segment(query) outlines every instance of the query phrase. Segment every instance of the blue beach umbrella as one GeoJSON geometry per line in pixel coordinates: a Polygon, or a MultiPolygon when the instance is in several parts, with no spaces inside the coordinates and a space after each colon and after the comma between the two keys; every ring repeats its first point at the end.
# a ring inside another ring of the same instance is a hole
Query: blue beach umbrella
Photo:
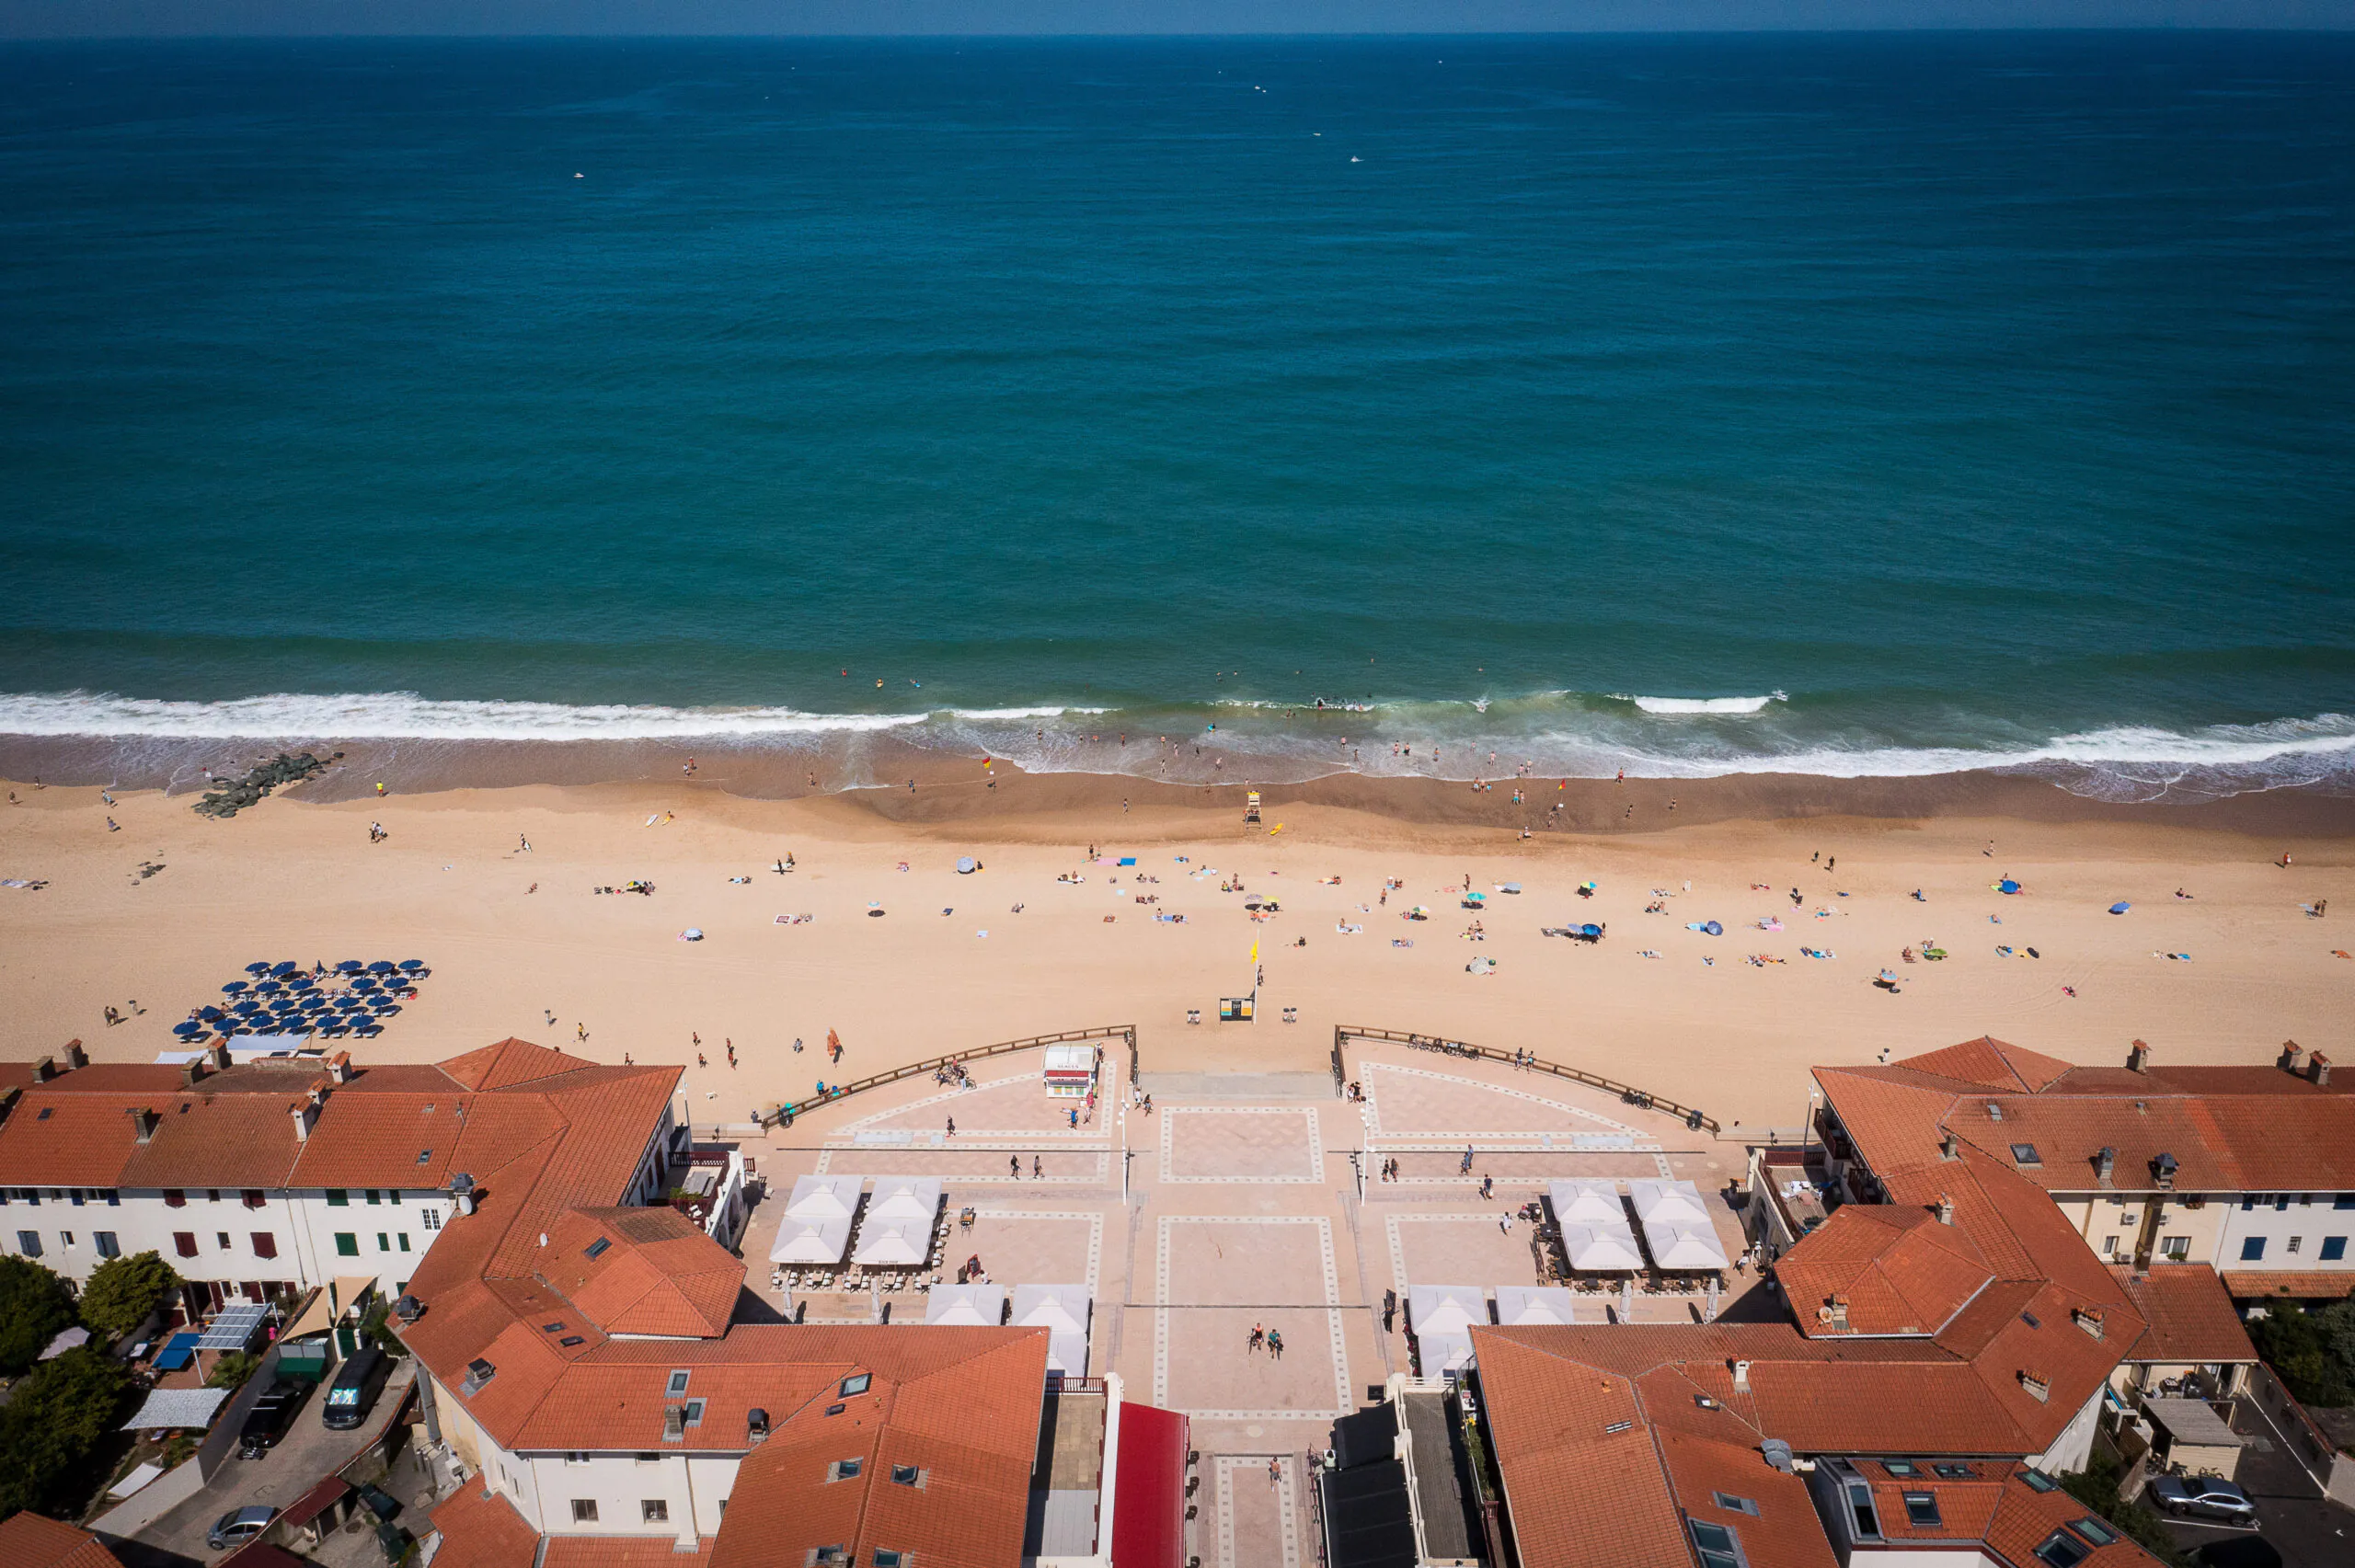
{"type": "Polygon", "coordinates": [[[2005,895],[2015,895],[2020,892],[2022,885],[2015,879],[2004,878],[1995,885],[1996,890],[2005,895]]]}
{"type": "Polygon", "coordinates": [[[2114,915],[2122,915],[2131,910],[2131,903],[2120,901],[2109,907],[2108,912],[2114,915]]]}
{"type": "Polygon", "coordinates": [[[425,967],[422,961],[415,959],[401,961],[397,967],[404,972],[413,974],[423,970],[425,967]]]}
{"type": "Polygon", "coordinates": [[[375,975],[385,975],[394,973],[396,967],[391,961],[378,960],[367,965],[367,972],[375,975]]]}
{"type": "Polygon", "coordinates": [[[362,970],[363,965],[357,959],[345,959],[335,966],[335,972],[340,974],[357,974],[362,970]]]}
{"type": "Polygon", "coordinates": [[[232,981],[224,984],[221,989],[224,994],[235,997],[246,991],[248,988],[248,981],[232,981]]]}
{"type": "Polygon", "coordinates": [[[205,1032],[204,1024],[190,1021],[173,1025],[172,1033],[184,1038],[195,1036],[205,1032]]]}
{"type": "Polygon", "coordinates": [[[258,977],[267,974],[270,970],[270,966],[266,962],[258,961],[245,966],[245,972],[250,975],[258,977]]]}
{"type": "Polygon", "coordinates": [[[270,973],[281,978],[293,974],[297,967],[293,961],[281,961],[272,967],[270,973]]]}

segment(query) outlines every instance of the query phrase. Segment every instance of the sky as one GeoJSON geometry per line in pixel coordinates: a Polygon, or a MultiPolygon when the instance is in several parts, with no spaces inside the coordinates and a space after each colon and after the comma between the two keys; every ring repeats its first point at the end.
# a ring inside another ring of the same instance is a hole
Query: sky
{"type": "Polygon", "coordinates": [[[0,0],[0,38],[152,37],[206,35],[977,35],[1414,33],[1997,28],[2355,28],[2355,0],[0,0]]]}

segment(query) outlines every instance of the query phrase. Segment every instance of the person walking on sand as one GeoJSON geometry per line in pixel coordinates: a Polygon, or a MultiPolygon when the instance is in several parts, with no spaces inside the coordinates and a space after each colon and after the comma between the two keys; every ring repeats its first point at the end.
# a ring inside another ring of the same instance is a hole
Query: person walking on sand
{"type": "Polygon", "coordinates": [[[697,1051],[696,1056],[696,1061],[699,1069],[708,1067],[704,1053],[697,1051]]]}
{"type": "Polygon", "coordinates": [[[532,848],[527,837],[519,833],[519,853],[531,853],[532,848]]]}

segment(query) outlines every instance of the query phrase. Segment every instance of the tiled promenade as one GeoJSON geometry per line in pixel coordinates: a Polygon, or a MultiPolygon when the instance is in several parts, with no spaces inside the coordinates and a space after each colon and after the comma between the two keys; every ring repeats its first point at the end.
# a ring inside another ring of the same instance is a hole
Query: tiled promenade
{"type": "MultiPolygon", "coordinates": [[[[1102,1096],[1078,1127],[1042,1088],[1038,1056],[1023,1052],[978,1063],[971,1090],[916,1081],[820,1111],[748,1148],[771,1192],[743,1241],[752,1285],[781,1305],[764,1262],[783,1195],[801,1173],[941,1176],[951,1212],[975,1210],[971,1229],[951,1229],[948,1265],[976,1254],[997,1284],[1085,1282],[1095,1299],[1089,1372],[1118,1371],[1131,1397],[1188,1413],[1202,1459],[1191,1548],[1209,1568],[1270,1568],[1315,1562],[1306,1456],[1327,1446],[1330,1423],[1409,1362],[1403,1304],[1411,1282],[1491,1289],[1541,1280],[1532,1226],[1509,1217],[1558,1177],[1675,1177],[1720,1195],[1740,1175],[1742,1148],[1551,1077],[1390,1046],[1352,1046],[1350,1064],[1366,1099],[1197,1100],[1160,1093],[1151,1115],[1131,1103],[1124,1048],[1107,1048],[1102,1096]],[[1247,1348],[1254,1326],[1281,1334],[1282,1356],[1247,1348]],[[1402,1303],[1392,1329],[1383,1327],[1385,1291],[1402,1303]],[[1398,1179],[1377,1179],[1384,1161],[1396,1159],[1398,1179]]],[[[1637,1295],[1637,1321],[1693,1321],[1704,1309],[1698,1297],[1637,1295]]],[[[1600,1322],[1619,1310],[1616,1291],[1579,1295],[1578,1313],[1600,1322]]],[[[810,1316],[861,1314],[866,1297],[812,1297],[810,1316]]],[[[1732,1256],[1743,1244],[1731,1206],[1714,1204],[1719,1239],[1732,1256]]],[[[892,1297],[894,1320],[921,1322],[924,1296],[892,1297]]],[[[1230,1097],[1250,1081],[1227,1078],[1219,1086],[1230,1097]]],[[[1279,1092],[1300,1093],[1299,1075],[1287,1075],[1279,1092]]]]}

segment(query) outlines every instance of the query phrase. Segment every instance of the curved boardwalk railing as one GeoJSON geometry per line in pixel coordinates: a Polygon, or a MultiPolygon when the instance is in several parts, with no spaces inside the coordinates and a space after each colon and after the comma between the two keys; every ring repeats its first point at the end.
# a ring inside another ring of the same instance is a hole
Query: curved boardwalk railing
{"type": "Polygon", "coordinates": [[[839,1085],[830,1085],[823,1096],[756,1109],[753,1119],[762,1126],[790,1125],[793,1118],[821,1106],[832,1104],[855,1094],[915,1077],[935,1073],[946,1066],[1051,1045],[1103,1040],[1124,1041],[1130,1057],[1131,1082],[1134,1082],[1139,1059],[1135,1024],[1097,1027],[1028,1037],[964,1049],[839,1085]]]}
{"type": "Polygon", "coordinates": [[[1443,1037],[1381,1028],[1339,1025],[1336,1027],[1331,1062],[1337,1095],[1346,1093],[1347,1073],[1344,1053],[1345,1041],[1352,1038],[1407,1046],[1471,1059],[1488,1059],[1548,1074],[1614,1093],[1625,1103],[1678,1116],[1690,1127],[1717,1134],[1720,1124],[1696,1108],[1604,1077],[1535,1058],[1516,1059],[1511,1053],[1443,1037]]]}

